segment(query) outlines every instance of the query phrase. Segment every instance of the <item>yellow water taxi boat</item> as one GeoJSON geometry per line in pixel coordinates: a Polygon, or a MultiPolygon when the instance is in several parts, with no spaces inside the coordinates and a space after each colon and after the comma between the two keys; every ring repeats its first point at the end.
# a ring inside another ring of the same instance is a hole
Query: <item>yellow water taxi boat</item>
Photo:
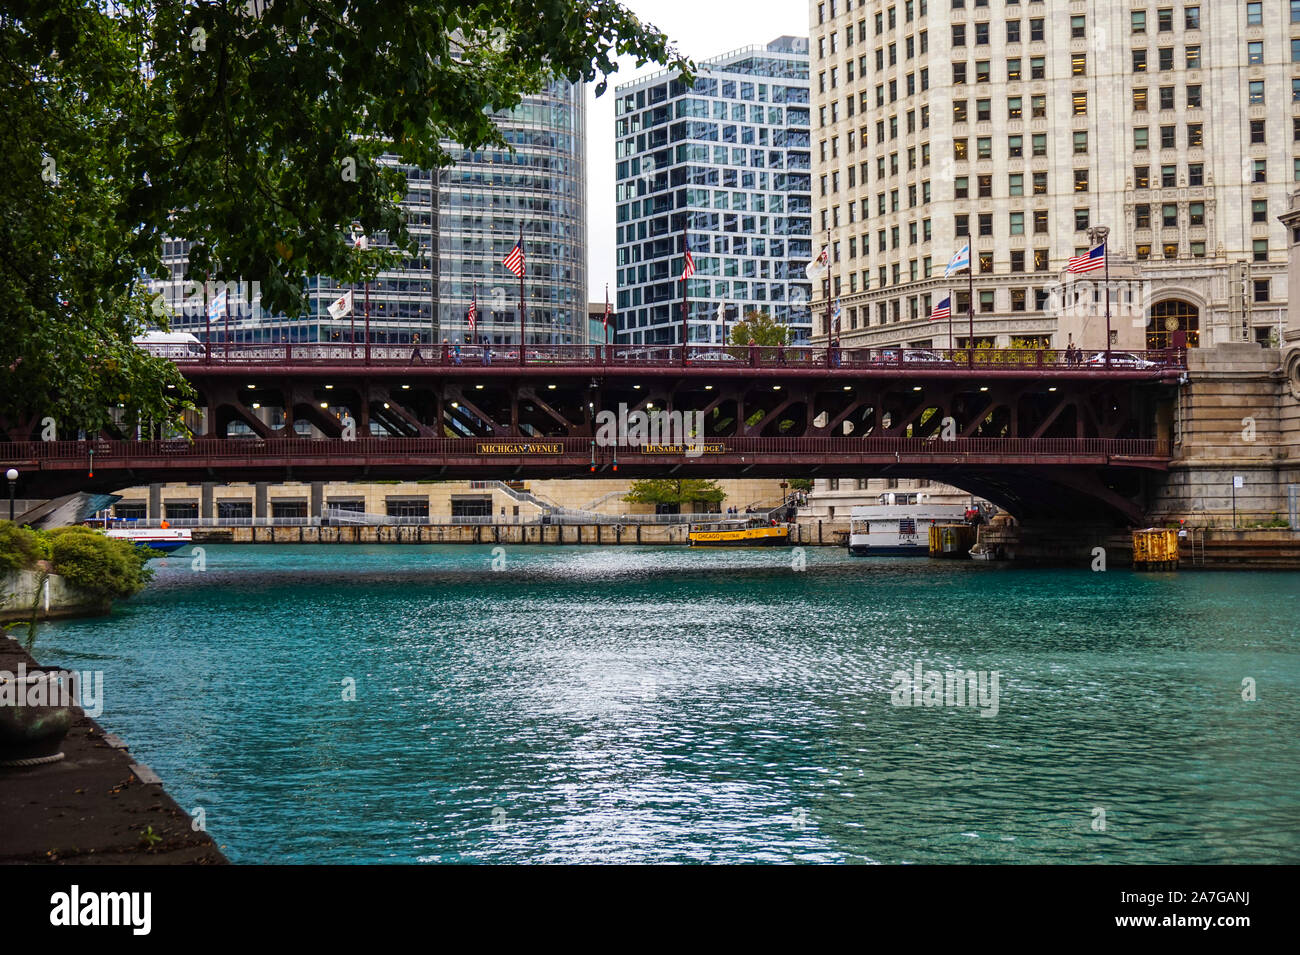
{"type": "Polygon", "coordinates": [[[691,547],[739,547],[784,546],[789,545],[790,525],[762,518],[747,518],[689,525],[688,537],[691,547]]]}

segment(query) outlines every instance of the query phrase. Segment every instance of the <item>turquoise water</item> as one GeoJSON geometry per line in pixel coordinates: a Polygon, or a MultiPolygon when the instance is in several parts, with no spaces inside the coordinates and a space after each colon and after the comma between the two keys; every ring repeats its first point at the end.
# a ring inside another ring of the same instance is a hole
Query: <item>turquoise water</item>
{"type": "Polygon", "coordinates": [[[103,725],[124,737],[186,810],[204,809],[208,829],[235,862],[616,861],[1072,862],[1191,863],[1300,861],[1300,588],[1296,574],[1107,573],[847,556],[842,550],[809,548],[798,572],[788,551],[692,551],[680,548],[511,547],[495,572],[491,547],[207,546],[207,570],[195,571],[187,552],[159,561],[155,584],[107,618],[46,625],[35,650],[42,663],[105,671],[103,725]],[[999,672],[997,715],[967,706],[892,706],[893,672],[921,667],[999,672]],[[1242,701],[1242,680],[1256,680],[1258,701],[1242,701]]]}

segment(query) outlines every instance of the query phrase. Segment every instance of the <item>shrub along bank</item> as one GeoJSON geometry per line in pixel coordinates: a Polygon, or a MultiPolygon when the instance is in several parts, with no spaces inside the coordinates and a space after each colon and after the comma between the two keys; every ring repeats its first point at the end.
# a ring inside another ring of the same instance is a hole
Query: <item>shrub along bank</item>
{"type": "Polygon", "coordinates": [[[24,570],[44,571],[60,576],[71,586],[106,605],[114,599],[130,597],[143,589],[153,576],[153,571],[146,565],[151,555],[147,548],[106,536],[89,527],[75,526],[36,531],[0,520],[0,576],[8,576],[24,570]]]}

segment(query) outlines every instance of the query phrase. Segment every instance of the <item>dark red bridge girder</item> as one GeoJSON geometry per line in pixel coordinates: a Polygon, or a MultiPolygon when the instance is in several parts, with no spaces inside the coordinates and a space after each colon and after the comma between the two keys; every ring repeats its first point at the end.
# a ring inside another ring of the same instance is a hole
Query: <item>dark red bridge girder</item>
{"type": "Polygon", "coordinates": [[[950,441],[916,438],[725,438],[706,442],[701,454],[688,457],[684,448],[600,447],[590,437],[553,439],[443,438],[332,440],[283,439],[201,439],[194,441],[126,441],[24,442],[2,446],[6,464],[21,470],[27,496],[52,496],[77,490],[106,491],[155,482],[312,481],[380,479],[480,479],[680,476],[690,478],[889,475],[954,480],[1017,513],[1059,510],[1062,497],[1092,500],[1084,510],[1135,519],[1139,511],[1130,503],[1134,476],[1167,469],[1170,448],[1153,439],[1049,438],[1030,439],[958,438],[950,441]]]}

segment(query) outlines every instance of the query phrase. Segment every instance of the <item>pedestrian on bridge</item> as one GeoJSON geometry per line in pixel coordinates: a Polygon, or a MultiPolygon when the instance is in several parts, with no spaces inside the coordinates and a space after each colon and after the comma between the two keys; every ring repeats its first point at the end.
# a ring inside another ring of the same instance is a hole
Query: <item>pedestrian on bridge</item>
{"type": "Polygon", "coordinates": [[[748,343],[749,353],[749,364],[755,367],[758,363],[758,347],[755,339],[751,338],[748,343]]]}
{"type": "Polygon", "coordinates": [[[413,334],[412,339],[413,349],[410,362],[413,364],[418,361],[423,362],[423,360],[420,348],[420,339],[418,334],[413,334]]]}

